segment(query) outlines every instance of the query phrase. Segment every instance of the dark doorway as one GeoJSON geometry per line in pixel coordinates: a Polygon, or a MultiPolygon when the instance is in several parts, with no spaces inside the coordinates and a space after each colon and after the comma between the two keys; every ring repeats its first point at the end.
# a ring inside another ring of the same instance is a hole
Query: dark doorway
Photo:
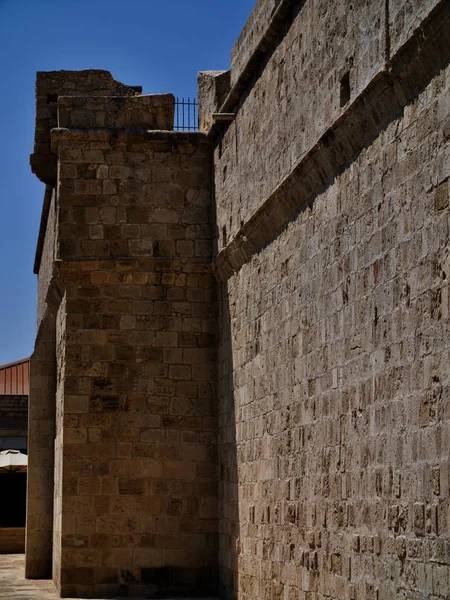
{"type": "Polygon", "coordinates": [[[26,517],[26,497],[27,473],[15,473],[13,472],[0,474],[0,527],[25,527],[26,517]]]}

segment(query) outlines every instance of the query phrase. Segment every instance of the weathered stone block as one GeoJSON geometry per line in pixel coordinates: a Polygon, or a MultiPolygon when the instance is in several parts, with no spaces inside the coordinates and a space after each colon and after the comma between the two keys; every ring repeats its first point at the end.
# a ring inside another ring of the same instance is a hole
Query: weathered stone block
{"type": "Polygon", "coordinates": [[[198,73],[198,93],[199,115],[199,127],[200,131],[208,131],[211,127],[213,123],[212,115],[219,112],[221,107],[225,100],[230,88],[230,71],[206,71],[198,73]]]}

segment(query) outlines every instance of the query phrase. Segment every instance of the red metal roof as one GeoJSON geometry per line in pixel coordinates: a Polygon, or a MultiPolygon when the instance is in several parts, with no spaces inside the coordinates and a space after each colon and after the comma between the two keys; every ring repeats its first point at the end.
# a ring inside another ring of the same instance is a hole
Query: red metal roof
{"type": "Polygon", "coordinates": [[[28,358],[18,361],[0,366],[0,395],[29,395],[29,367],[30,359],[28,358]]]}

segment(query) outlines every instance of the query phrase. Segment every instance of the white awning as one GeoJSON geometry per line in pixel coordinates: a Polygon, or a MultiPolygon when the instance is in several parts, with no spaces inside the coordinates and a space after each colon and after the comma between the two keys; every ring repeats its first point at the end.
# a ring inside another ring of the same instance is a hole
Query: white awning
{"type": "Polygon", "coordinates": [[[27,455],[23,454],[18,450],[12,449],[0,451],[0,473],[5,472],[26,472],[27,470],[28,459],[27,455]]]}

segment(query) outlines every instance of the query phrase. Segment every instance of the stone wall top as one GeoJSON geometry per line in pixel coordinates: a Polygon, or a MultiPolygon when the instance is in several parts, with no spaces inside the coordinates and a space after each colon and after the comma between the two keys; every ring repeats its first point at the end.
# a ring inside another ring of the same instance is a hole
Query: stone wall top
{"type": "Polygon", "coordinates": [[[56,166],[55,157],[51,155],[50,144],[50,130],[57,125],[57,104],[59,96],[134,96],[142,92],[142,88],[138,86],[128,86],[115,80],[109,72],[104,70],[93,70],[71,71],[61,70],[63,71],[38,72],[36,80],[36,119],[34,151],[30,158],[30,163],[33,171],[42,182],[49,184],[54,184],[56,177],[56,166]]]}
{"type": "Polygon", "coordinates": [[[58,127],[79,128],[105,128],[109,129],[118,128],[132,128],[156,130],[173,130],[174,122],[174,112],[175,100],[173,94],[161,94],[157,95],[141,95],[133,97],[121,96],[84,96],[80,97],[70,96],[58,97],[58,127]]]}
{"type": "Polygon", "coordinates": [[[273,15],[279,6],[285,0],[258,0],[231,52],[231,84],[234,85],[238,79],[247,63],[256,49],[270,24],[273,15]]]}

